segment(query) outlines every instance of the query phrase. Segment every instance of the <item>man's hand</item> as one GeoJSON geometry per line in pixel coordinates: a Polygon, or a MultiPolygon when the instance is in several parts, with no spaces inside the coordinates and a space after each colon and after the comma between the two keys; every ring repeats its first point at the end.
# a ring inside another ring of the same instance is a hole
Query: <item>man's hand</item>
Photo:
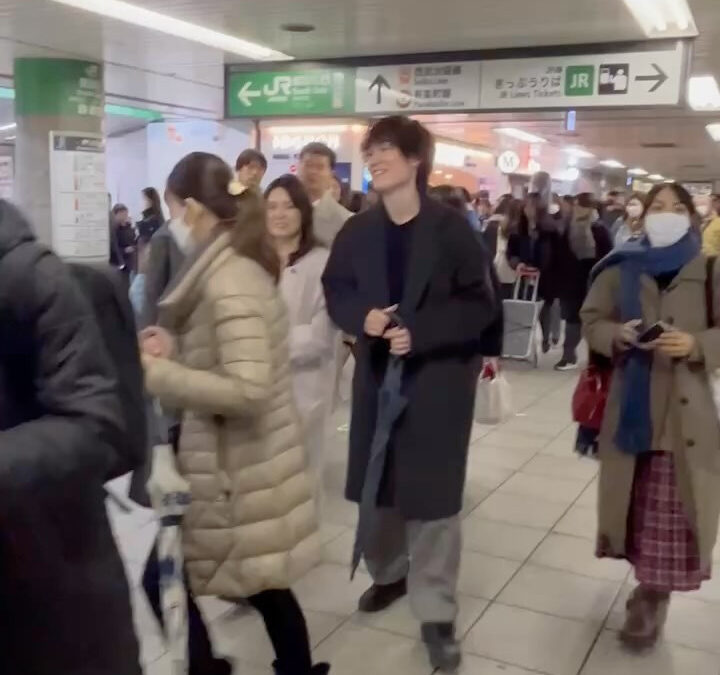
{"type": "Polygon", "coordinates": [[[685,358],[689,356],[695,345],[695,339],[693,335],[682,331],[674,330],[664,332],[657,340],[652,343],[655,349],[669,357],[674,358],[685,358]]]}
{"type": "Polygon", "coordinates": [[[390,353],[394,356],[405,356],[411,352],[412,348],[412,341],[410,332],[407,328],[395,327],[385,332],[383,337],[390,342],[390,353]]]}
{"type": "Polygon", "coordinates": [[[369,337],[382,337],[391,321],[390,314],[397,310],[398,305],[394,305],[384,309],[372,309],[368,314],[365,320],[364,331],[369,337]]]}

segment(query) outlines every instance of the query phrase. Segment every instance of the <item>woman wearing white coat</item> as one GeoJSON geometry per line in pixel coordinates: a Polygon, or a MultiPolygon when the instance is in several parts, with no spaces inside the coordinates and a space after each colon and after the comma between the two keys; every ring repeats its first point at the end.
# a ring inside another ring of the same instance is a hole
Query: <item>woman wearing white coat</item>
{"type": "Polygon", "coordinates": [[[305,430],[308,455],[319,488],[321,484],[323,464],[325,428],[331,405],[338,335],[327,314],[321,279],[329,254],[328,250],[318,242],[313,231],[313,208],[305,189],[294,175],[284,175],[272,182],[265,192],[268,232],[282,263],[281,292],[289,309],[290,327],[290,356],[294,393],[305,430]]]}

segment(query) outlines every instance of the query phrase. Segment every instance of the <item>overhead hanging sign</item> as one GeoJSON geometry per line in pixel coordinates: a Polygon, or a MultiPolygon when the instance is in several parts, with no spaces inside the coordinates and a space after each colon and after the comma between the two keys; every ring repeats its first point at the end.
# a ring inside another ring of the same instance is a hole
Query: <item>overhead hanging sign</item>
{"type": "Polygon", "coordinates": [[[302,115],[334,115],[354,112],[354,69],[316,69],[285,71],[235,72],[230,69],[226,81],[226,108],[229,117],[285,116],[302,115]]]}
{"type": "Polygon", "coordinates": [[[680,42],[674,50],[614,53],[598,55],[535,58],[489,61],[483,63],[480,105],[482,109],[500,109],[563,107],[562,108],[672,105],[680,103],[682,85],[684,81],[684,48],[680,42]]]}
{"type": "Polygon", "coordinates": [[[480,62],[446,62],[357,68],[355,82],[356,112],[374,113],[379,112],[430,112],[446,110],[456,110],[475,109],[479,107],[480,82],[480,62]]]}
{"type": "Polygon", "coordinates": [[[570,108],[679,105],[686,76],[687,44],[679,41],[668,48],[645,51],[490,60],[434,61],[419,63],[398,63],[355,67],[351,65],[330,69],[297,66],[293,70],[248,72],[242,70],[243,66],[229,66],[226,81],[226,108],[229,117],[298,116],[336,116],[340,114],[389,114],[556,108],[570,108]]]}

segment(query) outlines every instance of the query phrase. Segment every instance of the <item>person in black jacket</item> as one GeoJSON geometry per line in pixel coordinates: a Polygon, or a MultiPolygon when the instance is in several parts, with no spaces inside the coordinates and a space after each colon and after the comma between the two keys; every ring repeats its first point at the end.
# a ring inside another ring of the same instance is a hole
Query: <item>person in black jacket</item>
{"type": "Polygon", "coordinates": [[[142,219],[136,223],[136,227],[138,235],[139,252],[138,256],[142,253],[142,249],[149,243],[153,236],[160,228],[164,221],[164,217],[160,197],[156,189],[152,187],[142,189],[143,205],[142,219]]]}
{"type": "Polygon", "coordinates": [[[557,258],[557,269],[562,282],[558,289],[562,314],[562,318],[566,323],[562,358],[555,366],[556,370],[563,371],[577,369],[577,348],[582,338],[580,311],[587,295],[590,273],[595,264],[612,250],[612,240],[609,232],[603,223],[598,219],[593,194],[583,193],[578,195],[570,211],[562,217],[562,227],[557,258]]]}
{"type": "Polygon", "coordinates": [[[453,632],[457,612],[456,589],[461,547],[459,514],[461,510],[477,373],[473,366],[487,328],[501,311],[492,281],[491,262],[464,216],[425,196],[433,149],[433,138],[421,124],[406,117],[390,117],[377,121],[369,130],[362,146],[381,204],[350,219],[335,239],[323,279],[329,315],[344,332],[357,337],[346,497],[360,503],[366,479],[377,480],[375,472],[368,472],[371,443],[376,430],[379,390],[391,354],[404,359],[403,392],[409,403],[391,430],[387,458],[372,509],[372,527],[363,539],[364,556],[374,584],[360,599],[361,612],[381,611],[407,592],[434,667],[453,669],[460,663],[460,651],[453,632]],[[403,325],[392,325],[395,309],[403,325]]]}
{"type": "Polygon", "coordinates": [[[125,205],[119,203],[114,205],[111,212],[110,235],[110,263],[128,275],[137,271],[137,248],[136,241],[137,237],[129,216],[129,211],[125,205]]]}
{"type": "Polygon", "coordinates": [[[0,200],[0,672],[4,675],[140,675],[138,648],[133,627],[128,584],[106,514],[103,485],[121,460],[116,444],[124,432],[116,381],[90,308],[67,268],[51,252],[36,243],[30,227],[16,207],[0,200]]]}

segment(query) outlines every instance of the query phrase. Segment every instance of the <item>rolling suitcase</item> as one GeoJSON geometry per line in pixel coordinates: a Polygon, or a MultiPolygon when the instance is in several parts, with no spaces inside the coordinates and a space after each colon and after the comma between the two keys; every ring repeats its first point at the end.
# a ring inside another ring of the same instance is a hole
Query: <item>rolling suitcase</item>
{"type": "Polygon", "coordinates": [[[517,276],[512,300],[503,300],[504,324],[503,358],[528,361],[537,367],[538,359],[537,330],[538,330],[540,306],[538,302],[539,272],[520,272],[517,276]]]}

